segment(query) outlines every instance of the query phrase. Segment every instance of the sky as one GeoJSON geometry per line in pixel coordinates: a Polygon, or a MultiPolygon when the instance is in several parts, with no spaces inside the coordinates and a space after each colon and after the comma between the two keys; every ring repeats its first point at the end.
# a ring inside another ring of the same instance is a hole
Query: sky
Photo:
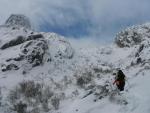
{"type": "Polygon", "coordinates": [[[64,36],[79,39],[81,38],[98,40],[109,41],[113,40],[115,36],[116,33],[125,28],[129,26],[140,24],[147,22],[150,22],[150,0],[0,0],[0,24],[3,24],[9,16],[11,14],[23,14],[27,16],[30,20],[33,25],[35,30],[40,31],[51,32],[55,32],[64,36]]]}

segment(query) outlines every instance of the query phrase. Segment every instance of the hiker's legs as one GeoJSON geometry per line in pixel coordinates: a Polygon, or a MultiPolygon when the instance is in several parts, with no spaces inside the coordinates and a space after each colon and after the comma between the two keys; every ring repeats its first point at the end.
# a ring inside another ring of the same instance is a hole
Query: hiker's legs
{"type": "Polygon", "coordinates": [[[117,86],[120,91],[124,91],[125,82],[123,82],[118,85],[117,86]]]}

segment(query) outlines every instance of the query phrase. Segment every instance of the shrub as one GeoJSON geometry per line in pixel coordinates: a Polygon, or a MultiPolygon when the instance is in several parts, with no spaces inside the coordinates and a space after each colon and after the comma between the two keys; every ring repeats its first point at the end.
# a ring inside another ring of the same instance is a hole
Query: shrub
{"type": "Polygon", "coordinates": [[[17,111],[17,113],[26,113],[27,105],[28,104],[22,103],[22,101],[21,101],[15,105],[14,106],[14,111],[17,111]]]}
{"type": "Polygon", "coordinates": [[[22,93],[27,97],[33,97],[37,96],[41,94],[42,85],[38,83],[35,84],[34,81],[22,81],[24,82],[20,83],[20,89],[21,93],[22,93]]]}
{"type": "Polygon", "coordinates": [[[55,109],[56,110],[58,110],[60,101],[59,97],[55,96],[51,99],[51,102],[53,106],[55,109]]]}
{"type": "Polygon", "coordinates": [[[9,97],[10,107],[12,107],[12,109],[18,113],[36,113],[47,112],[53,109],[56,110],[60,107],[59,106],[60,100],[62,95],[59,95],[52,91],[50,87],[46,85],[40,83],[36,83],[33,81],[23,81],[14,89],[10,91],[9,97]]]}
{"type": "Polygon", "coordinates": [[[81,87],[84,88],[85,88],[87,84],[90,84],[92,80],[93,74],[91,70],[85,70],[82,72],[80,72],[75,75],[76,77],[76,84],[81,87]]]}
{"type": "Polygon", "coordinates": [[[90,76],[81,76],[77,78],[77,85],[83,87],[84,85],[89,83],[90,81],[91,83],[91,79],[92,80],[90,76]]]}

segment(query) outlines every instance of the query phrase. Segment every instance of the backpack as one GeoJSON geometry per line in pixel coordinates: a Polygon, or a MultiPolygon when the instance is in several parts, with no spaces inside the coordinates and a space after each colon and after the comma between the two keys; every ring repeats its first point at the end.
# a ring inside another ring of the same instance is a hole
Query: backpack
{"type": "Polygon", "coordinates": [[[120,70],[119,70],[116,77],[116,80],[121,81],[125,81],[125,74],[120,70]]]}

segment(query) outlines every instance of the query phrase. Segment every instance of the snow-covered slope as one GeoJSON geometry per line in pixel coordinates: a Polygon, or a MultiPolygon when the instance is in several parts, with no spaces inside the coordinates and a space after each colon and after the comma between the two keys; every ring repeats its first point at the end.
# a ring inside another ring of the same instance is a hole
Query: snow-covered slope
{"type": "Polygon", "coordinates": [[[20,17],[13,15],[14,17],[5,23],[11,23],[17,20],[18,24],[18,19],[14,18],[15,17],[19,18],[19,24],[15,29],[13,24],[0,26],[0,63],[1,67],[0,74],[0,113],[76,113],[111,113],[135,113],[150,113],[149,103],[150,105],[150,91],[148,90],[150,78],[149,74],[150,64],[150,58],[149,54],[150,46],[149,40],[150,28],[149,24],[146,24],[129,28],[117,34],[115,42],[108,46],[104,46],[89,48],[83,48],[77,49],[72,47],[70,43],[63,37],[57,34],[53,33],[36,32],[31,30],[27,22],[26,17],[22,16],[20,17]],[[115,86],[112,85],[114,77],[113,72],[114,74],[117,68],[121,68],[127,77],[125,89],[120,95],[114,93],[115,86]]]}

